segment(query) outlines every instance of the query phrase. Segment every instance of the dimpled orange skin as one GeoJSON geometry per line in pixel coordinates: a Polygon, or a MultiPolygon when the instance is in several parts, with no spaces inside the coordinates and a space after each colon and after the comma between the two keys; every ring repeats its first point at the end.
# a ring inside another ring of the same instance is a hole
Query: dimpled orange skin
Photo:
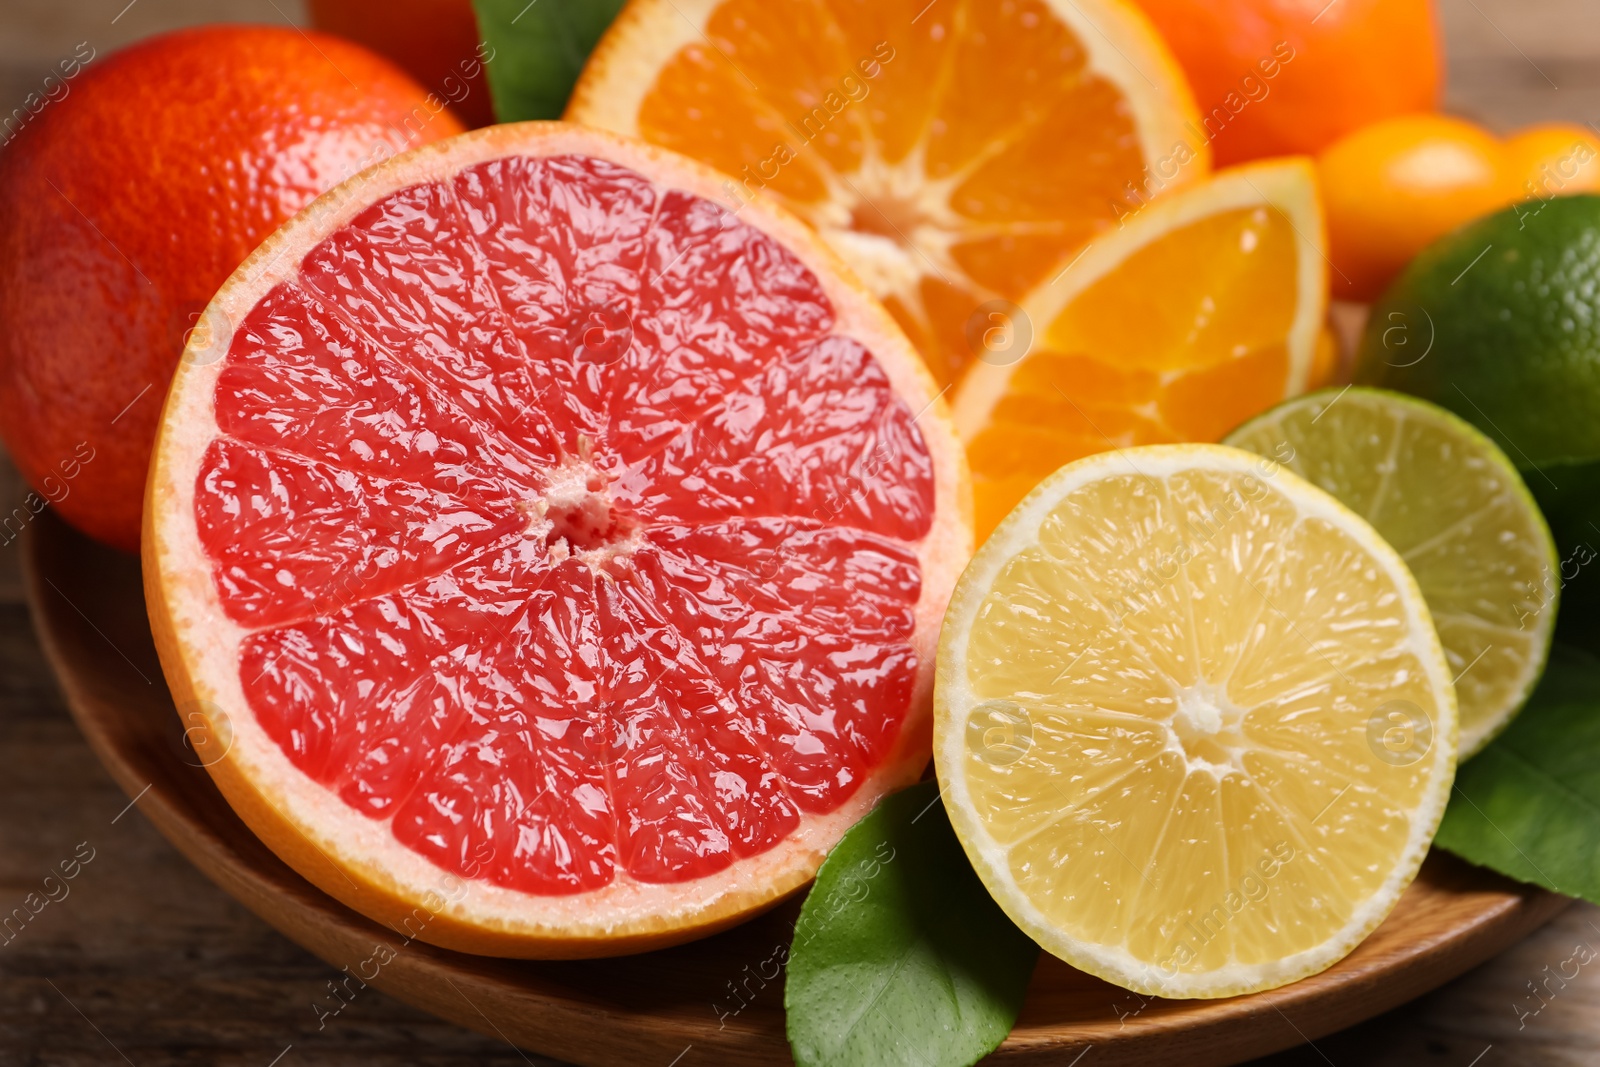
{"type": "Polygon", "coordinates": [[[1469,221],[1507,205],[1517,198],[1507,174],[1503,143],[1479,126],[1443,115],[1415,115],[1388,120],[1358,131],[1334,145],[1317,160],[1329,235],[1331,293],[1335,299],[1365,301],[1375,299],[1414,256],[1433,241],[1469,221]]]}
{"type": "Polygon", "coordinates": [[[89,62],[69,84],[69,94],[50,104],[0,153],[0,433],[24,477],[65,519],[92,536],[123,549],[137,550],[148,458],[168,384],[188,332],[218,287],[264,238],[321,192],[397,151],[462,131],[448,111],[430,112],[425,91],[389,61],[332,36],[271,27],[216,26],[164,35],[89,62]]]}
{"type": "Polygon", "coordinates": [[[487,83],[478,56],[480,36],[471,0],[308,0],[308,11],[315,27],[354,40],[393,60],[431,91],[447,98],[453,111],[472,128],[495,122],[487,83]]]}
{"type": "Polygon", "coordinates": [[[1160,30],[1190,80],[1218,166],[1283,154],[1316,154],[1348,132],[1389,116],[1436,109],[1444,71],[1438,26],[1432,0],[1172,0],[1135,0],[1160,30]],[[1286,53],[1293,57],[1272,65],[1286,53]]]}

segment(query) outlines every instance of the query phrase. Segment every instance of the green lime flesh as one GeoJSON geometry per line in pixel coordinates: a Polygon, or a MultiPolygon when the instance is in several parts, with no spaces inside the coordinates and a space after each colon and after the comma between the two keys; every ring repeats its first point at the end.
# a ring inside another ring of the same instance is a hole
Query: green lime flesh
{"type": "Polygon", "coordinates": [[[1549,528],[1517,470],[1494,442],[1468,423],[1436,405],[1384,390],[1351,387],[1317,392],[1288,401],[1237,428],[1224,443],[1271,458],[1330,493],[1367,520],[1401,554],[1422,589],[1454,676],[1460,713],[1459,753],[1463,760],[1484,746],[1519,710],[1541,675],[1551,642],[1560,584],[1557,553],[1549,528]]]}

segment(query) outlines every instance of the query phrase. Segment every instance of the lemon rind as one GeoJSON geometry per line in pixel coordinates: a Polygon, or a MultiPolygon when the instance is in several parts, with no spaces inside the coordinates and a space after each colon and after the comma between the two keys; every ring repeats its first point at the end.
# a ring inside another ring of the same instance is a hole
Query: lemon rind
{"type": "MultiPolygon", "coordinates": [[[[1480,454],[1509,473],[1508,484],[1531,517],[1535,534],[1542,534],[1547,574],[1559,575],[1561,562],[1557,545],[1542,512],[1522,476],[1498,444],[1471,423],[1443,407],[1394,390],[1357,385],[1319,390],[1286,400],[1239,426],[1224,440],[1229,443],[1242,439],[1259,428],[1280,423],[1292,410],[1333,394],[1342,401],[1370,395],[1409,409],[1415,415],[1449,428],[1480,447],[1480,454]]],[[[1535,654],[1527,661],[1515,696],[1500,711],[1473,725],[1461,724],[1457,760],[1463,762],[1483,749],[1509,725],[1530,698],[1545,670],[1552,645],[1560,598],[1560,581],[1553,585],[1533,631],[1535,654]]]]}
{"type": "Polygon", "coordinates": [[[945,804],[953,826],[977,874],[1006,914],[1043,948],[1074,967],[1140,994],[1173,998],[1219,998],[1275,988],[1325,970],[1344,957],[1387,917],[1422,865],[1448,800],[1456,768],[1457,712],[1450,673],[1422,595],[1406,565],[1368,523],[1338,501],[1285,468],[1252,453],[1220,445],[1184,444],[1147,446],[1094,455],[1065,466],[1043,481],[1007,516],[969,564],[952,595],[940,641],[934,699],[934,756],[945,804]],[[1042,519],[1069,493],[1093,481],[1129,471],[1156,478],[1195,469],[1226,471],[1267,470],[1304,517],[1322,517],[1354,538],[1405,592],[1410,649],[1426,668],[1438,696],[1439,742],[1426,757],[1434,765],[1430,787],[1412,813],[1412,834],[1382,885],[1354,908],[1349,920],[1319,945],[1265,964],[1239,964],[1207,973],[1166,976],[1153,961],[1140,960],[1123,948],[1082,941],[1056,929],[1011,879],[1004,849],[984,830],[967,789],[963,752],[966,716],[975,702],[969,698],[955,706],[967,689],[966,636],[981,603],[1007,561],[1034,543],[1042,519]]]}

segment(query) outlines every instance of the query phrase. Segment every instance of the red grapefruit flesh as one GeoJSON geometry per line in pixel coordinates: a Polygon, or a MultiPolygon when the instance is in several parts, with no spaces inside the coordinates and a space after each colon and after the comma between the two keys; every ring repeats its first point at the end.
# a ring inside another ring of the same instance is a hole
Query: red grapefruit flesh
{"type": "Polygon", "coordinates": [[[914,779],[927,761],[933,640],[949,591],[970,550],[970,508],[960,451],[932,381],[890,318],[797,221],[753,204],[734,216],[713,199],[723,179],[687,159],[612,135],[553,123],[482,130],[393,160],[314,203],[245,263],[216,297],[169,393],[149,485],[145,566],[152,623],[181,714],[210,728],[211,771],[236,810],[280,855],[328,892],[381,921],[421,923],[421,938],[468,951],[547,957],[617,954],[700,935],[728,924],[804,885],[836,838],[884,792],[914,779]]]}

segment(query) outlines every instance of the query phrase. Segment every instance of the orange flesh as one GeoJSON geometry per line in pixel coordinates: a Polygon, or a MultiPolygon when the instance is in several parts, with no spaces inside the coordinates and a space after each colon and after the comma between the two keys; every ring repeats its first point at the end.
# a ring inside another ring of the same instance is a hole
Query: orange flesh
{"type": "Polygon", "coordinates": [[[1288,217],[1274,207],[1258,206],[1223,212],[1176,229],[1140,249],[1076,295],[1043,331],[1026,359],[1019,364],[983,429],[969,443],[980,537],[988,532],[1045,476],[1067,462],[1100,451],[1140,444],[1218,440],[1238,423],[1285,396],[1291,364],[1286,339],[1296,313],[1299,279],[1296,236],[1288,217]]]}
{"type": "MultiPolygon", "coordinates": [[[[858,270],[911,336],[941,384],[954,381],[973,357],[966,326],[979,305],[994,299],[1019,300],[1073,252],[1148,195],[1145,156],[1128,101],[1115,84],[1090,69],[1084,43],[1040,0],[998,4],[966,0],[929,5],[925,0],[807,0],[778,7],[759,0],[729,0],[711,14],[703,40],[686,45],[666,62],[640,106],[637,131],[648,140],[706,161],[734,177],[727,190],[734,205],[761,192],[774,196],[819,230],[858,270]]],[[[1179,177],[1203,173],[1202,163],[1179,177]]]]}

